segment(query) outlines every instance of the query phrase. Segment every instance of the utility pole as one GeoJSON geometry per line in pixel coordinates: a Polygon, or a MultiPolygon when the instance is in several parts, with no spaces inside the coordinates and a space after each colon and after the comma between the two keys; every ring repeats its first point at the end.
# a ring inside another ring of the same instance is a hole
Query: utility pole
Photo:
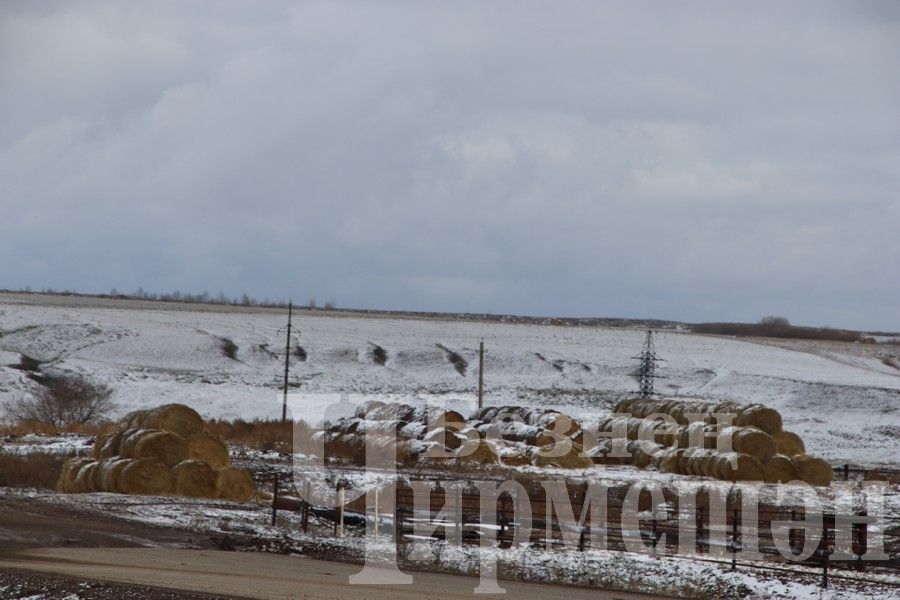
{"type": "Polygon", "coordinates": [[[289,308],[287,329],[285,355],[284,370],[283,393],[283,399],[282,422],[286,422],[287,412],[288,382],[289,380],[289,368],[291,337],[292,302],[289,302],[289,308]]]}
{"type": "Polygon", "coordinates": [[[483,408],[483,386],[484,382],[483,378],[484,366],[484,342],[482,337],[479,348],[479,370],[478,393],[478,409],[483,408]]]}

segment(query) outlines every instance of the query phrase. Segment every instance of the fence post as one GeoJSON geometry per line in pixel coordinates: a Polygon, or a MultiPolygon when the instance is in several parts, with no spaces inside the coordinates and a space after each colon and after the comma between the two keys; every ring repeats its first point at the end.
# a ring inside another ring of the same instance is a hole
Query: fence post
{"type": "Polygon", "coordinates": [[[311,490],[310,482],[308,480],[305,484],[304,500],[302,507],[303,512],[302,517],[302,528],[304,533],[308,532],[310,505],[309,501],[311,490]]]}
{"type": "MultiPolygon", "coordinates": [[[[857,556],[856,570],[864,572],[866,569],[866,564],[862,556],[867,553],[868,522],[867,520],[857,525],[859,533],[859,552],[857,556]]],[[[859,515],[863,517],[867,517],[867,509],[864,508],[859,511],[859,515]]]]}
{"type": "Polygon", "coordinates": [[[736,564],[738,545],[738,528],[737,523],[738,513],[737,509],[733,509],[732,514],[732,539],[731,541],[732,557],[731,571],[736,571],[736,564]]]}
{"type": "Polygon", "coordinates": [[[344,530],[344,509],[345,493],[344,486],[340,485],[338,489],[338,501],[339,505],[338,510],[338,518],[336,522],[338,533],[341,536],[343,536],[344,530]]]}
{"type": "Polygon", "coordinates": [[[829,562],[828,533],[827,525],[825,519],[823,519],[822,537],[823,553],[823,573],[822,588],[828,588],[828,572],[829,562]]]}
{"type": "Polygon", "coordinates": [[[272,514],[271,519],[271,526],[274,527],[276,526],[277,511],[278,498],[279,486],[279,476],[277,472],[275,474],[273,486],[272,514]]]}
{"type": "MultiPolygon", "coordinates": [[[[797,529],[790,528],[788,534],[788,540],[792,553],[798,544],[797,537],[797,529]]],[[[791,521],[794,522],[797,520],[797,511],[793,509],[791,511],[791,521]]]]}
{"type": "Polygon", "coordinates": [[[697,508],[696,518],[695,520],[697,551],[698,555],[703,553],[703,543],[702,538],[704,521],[703,516],[704,510],[702,506],[697,508]]]}
{"type": "Polygon", "coordinates": [[[402,537],[402,529],[403,525],[402,520],[402,515],[400,507],[400,499],[399,482],[395,483],[394,526],[395,543],[399,547],[402,537]]]}
{"type": "Polygon", "coordinates": [[[378,541],[379,535],[379,489],[376,487],[374,491],[374,533],[375,541],[378,541]]]}

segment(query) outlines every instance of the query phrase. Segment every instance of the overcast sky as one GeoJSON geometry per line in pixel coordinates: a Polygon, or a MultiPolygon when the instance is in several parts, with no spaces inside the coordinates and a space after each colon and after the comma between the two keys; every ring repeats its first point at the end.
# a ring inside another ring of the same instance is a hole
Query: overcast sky
{"type": "Polygon", "coordinates": [[[655,317],[694,321],[749,320],[774,313],[804,324],[900,330],[900,2],[687,3],[516,2],[22,2],[5,0],[0,9],[0,287],[69,288],[85,291],[175,290],[336,302],[340,306],[581,316],[655,317]]]}

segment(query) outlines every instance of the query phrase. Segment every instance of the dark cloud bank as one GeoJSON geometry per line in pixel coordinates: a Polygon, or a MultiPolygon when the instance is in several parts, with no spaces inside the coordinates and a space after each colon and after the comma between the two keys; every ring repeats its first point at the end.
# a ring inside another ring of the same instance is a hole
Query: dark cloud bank
{"type": "Polygon", "coordinates": [[[89,291],[145,289],[249,293],[258,297],[335,300],[342,306],[713,320],[754,320],[765,314],[782,314],[799,323],[900,330],[900,17],[895,3],[710,3],[480,2],[292,2],[4,3],[0,8],[0,286],[66,287],[89,291]]]}

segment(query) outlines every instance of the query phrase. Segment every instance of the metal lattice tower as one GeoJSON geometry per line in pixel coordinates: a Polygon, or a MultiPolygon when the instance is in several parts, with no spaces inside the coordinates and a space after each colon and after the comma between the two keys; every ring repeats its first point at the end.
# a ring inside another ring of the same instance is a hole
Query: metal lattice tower
{"type": "Polygon", "coordinates": [[[648,398],[654,396],[654,380],[660,377],[656,374],[657,367],[657,363],[663,360],[657,357],[652,336],[652,331],[648,330],[641,353],[633,358],[639,360],[639,366],[630,375],[636,378],[639,384],[639,393],[642,398],[648,398]]]}

